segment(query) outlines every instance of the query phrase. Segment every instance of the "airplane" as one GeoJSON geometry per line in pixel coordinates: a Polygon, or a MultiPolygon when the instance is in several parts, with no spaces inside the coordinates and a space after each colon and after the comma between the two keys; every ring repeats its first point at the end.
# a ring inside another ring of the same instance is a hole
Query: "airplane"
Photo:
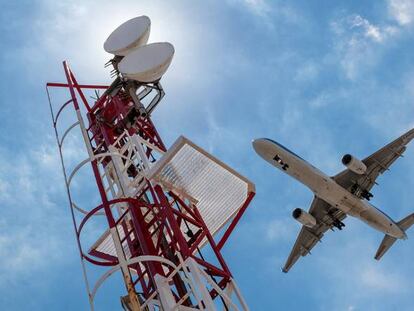
{"type": "Polygon", "coordinates": [[[342,156],[342,163],[348,168],[334,176],[330,177],[279,143],[267,138],[256,139],[252,141],[253,147],[258,155],[271,164],[305,185],[314,193],[314,198],[308,212],[300,208],[293,209],[292,217],[300,223],[302,227],[291,252],[282,270],[286,274],[300,257],[309,254],[313,247],[320,241],[327,230],[336,228],[342,230],[345,225],[343,221],[348,215],[359,219],[375,229],[385,234],[375,256],[377,261],[387,252],[397,239],[407,239],[405,231],[414,224],[414,212],[398,222],[393,221],[389,216],[368,202],[373,196],[370,189],[376,184],[377,177],[384,172],[405,152],[406,146],[414,137],[414,129],[412,129],[365,159],[361,160],[350,154],[342,156]]]}

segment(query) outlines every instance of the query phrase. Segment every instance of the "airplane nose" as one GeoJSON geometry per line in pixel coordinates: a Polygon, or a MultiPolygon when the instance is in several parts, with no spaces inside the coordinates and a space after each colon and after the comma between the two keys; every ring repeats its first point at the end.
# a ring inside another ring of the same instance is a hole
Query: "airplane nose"
{"type": "Polygon", "coordinates": [[[252,141],[252,145],[257,154],[258,154],[263,157],[264,157],[266,148],[266,140],[263,138],[259,138],[257,139],[253,139],[252,141]]]}
{"type": "Polygon", "coordinates": [[[256,147],[259,143],[260,145],[260,141],[263,139],[260,138],[258,139],[253,139],[252,142],[253,147],[256,147]]]}
{"type": "Polygon", "coordinates": [[[252,140],[252,144],[255,149],[257,148],[264,147],[262,146],[266,145],[267,141],[265,138],[257,138],[252,140]]]}

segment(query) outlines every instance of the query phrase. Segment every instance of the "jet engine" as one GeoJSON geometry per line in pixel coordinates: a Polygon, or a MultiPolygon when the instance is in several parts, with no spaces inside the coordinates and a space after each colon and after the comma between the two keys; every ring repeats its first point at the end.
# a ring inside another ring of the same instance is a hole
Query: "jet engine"
{"type": "Polygon", "coordinates": [[[361,175],[365,173],[367,169],[366,165],[361,161],[350,154],[347,154],[342,157],[342,163],[349,169],[353,172],[357,174],[361,175]]]}
{"type": "Polygon", "coordinates": [[[305,226],[311,228],[315,226],[316,224],[316,220],[312,215],[300,208],[296,208],[293,212],[292,214],[293,218],[305,226]]]}

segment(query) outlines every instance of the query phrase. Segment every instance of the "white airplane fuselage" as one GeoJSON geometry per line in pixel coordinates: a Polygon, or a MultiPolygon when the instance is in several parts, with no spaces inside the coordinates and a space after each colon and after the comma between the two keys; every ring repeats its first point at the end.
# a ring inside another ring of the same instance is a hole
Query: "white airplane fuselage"
{"type": "Polygon", "coordinates": [[[305,185],[319,198],[349,215],[358,218],[373,228],[393,237],[400,239],[406,239],[406,234],[391,218],[364,199],[359,198],[338,184],[331,178],[283,146],[269,139],[255,139],[253,143],[256,152],[268,162],[305,185]]]}

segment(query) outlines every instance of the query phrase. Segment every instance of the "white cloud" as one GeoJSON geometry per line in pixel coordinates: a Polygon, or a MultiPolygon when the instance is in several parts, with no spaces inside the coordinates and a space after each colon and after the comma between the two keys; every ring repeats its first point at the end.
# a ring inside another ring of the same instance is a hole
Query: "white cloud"
{"type": "Polygon", "coordinates": [[[51,266],[64,259],[61,249],[62,241],[58,238],[62,235],[50,234],[44,229],[50,227],[45,221],[45,227],[41,229],[41,225],[27,225],[14,228],[4,223],[0,225],[1,230],[0,239],[0,254],[1,258],[0,277],[0,286],[2,287],[11,282],[17,282],[21,278],[25,278],[38,273],[39,271],[51,266]]]}
{"type": "Polygon", "coordinates": [[[410,100],[414,100],[414,70],[407,72],[406,76],[404,78],[404,84],[405,82],[404,88],[405,92],[410,96],[410,100]]]}
{"type": "Polygon", "coordinates": [[[269,14],[271,11],[271,7],[268,3],[267,0],[227,0],[227,1],[230,5],[239,6],[243,7],[245,9],[254,15],[259,16],[257,17],[267,18],[269,14]]]}
{"type": "Polygon", "coordinates": [[[312,61],[308,61],[302,66],[297,69],[296,74],[294,79],[299,82],[308,82],[314,80],[318,75],[320,69],[317,63],[316,63],[312,61]]]}
{"type": "Polygon", "coordinates": [[[388,14],[393,22],[384,22],[376,24],[358,14],[352,14],[344,18],[338,19],[331,23],[331,28],[336,35],[336,48],[339,52],[340,62],[346,75],[350,80],[354,80],[361,76],[366,70],[375,66],[381,58],[381,53],[389,46],[390,40],[397,38],[402,35],[407,26],[412,25],[414,20],[414,1],[410,0],[388,0],[388,14]]]}
{"type": "Polygon", "coordinates": [[[328,106],[330,102],[334,101],[333,100],[332,96],[326,92],[322,92],[319,94],[309,102],[309,106],[314,109],[319,109],[328,106]]]}
{"type": "Polygon", "coordinates": [[[295,234],[298,230],[299,226],[293,221],[293,218],[285,218],[281,219],[276,219],[269,221],[266,225],[266,236],[268,240],[272,242],[285,241],[290,241],[295,234]]]}
{"type": "Polygon", "coordinates": [[[366,266],[366,269],[360,274],[361,283],[365,286],[371,289],[376,290],[390,292],[400,292],[409,288],[407,283],[405,279],[399,274],[390,272],[384,269],[377,265],[371,264],[366,266]]]}
{"type": "Polygon", "coordinates": [[[260,16],[266,16],[270,11],[270,7],[266,1],[264,0],[241,0],[240,2],[244,4],[251,12],[260,16]]]}
{"type": "Polygon", "coordinates": [[[253,16],[258,17],[256,21],[266,26],[268,30],[275,30],[275,24],[281,22],[288,24],[296,24],[301,26],[306,22],[304,17],[299,10],[288,3],[281,1],[257,0],[227,0],[227,3],[234,6],[239,6],[250,12],[253,16]]]}
{"type": "Polygon", "coordinates": [[[406,26],[412,24],[414,20],[414,1],[410,0],[389,0],[388,2],[389,10],[391,17],[395,19],[398,23],[398,24],[402,26],[406,26]]]}
{"type": "Polygon", "coordinates": [[[361,28],[363,29],[363,33],[366,37],[370,38],[375,41],[380,42],[382,42],[384,38],[384,34],[381,31],[379,27],[371,24],[368,20],[363,18],[359,15],[355,15],[350,17],[350,28],[361,28]]]}
{"type": "Polygon", "coordinates": [[[0,202],[8,200],[10,197],[9,192],[10,194],[11,187],[9,182],[5,180],[0,179],[0,202]]]}
{"type": "Polygon", "coordinates": [[[3,164],[0,173],[0,192],[5,191],[0,197],[0,203],[4,206],[0,226],[0,287],[4,286],[11,282],[18,282],[22,279],[36,274],[45,269],[65,260],[61,248],[63,237],[71,229],[68,225],[62,228],[61,223],[65,222],[67,209],[56,205],[56,200],[52,198],[57,192],[63,190],[60,172],[58,165],[56,148],[50,155],[45,155],[45,148],[41,145],[36,149],[20,154],[7,154],[0,150],[0,160],[3,164]],[[46,156],[48,160],[44,161],[46,156]]]}
{"type": "Polygon", "coordinates": [[[388,260],[384,258],[378,262],[374,260],[373,255],[379,242],[378,233],[353,218],[346,218],[347,229],[340,233],[327,233],[323,240],[323,247],[315,248],[315,256],[303,258],[301,264],[307,264],[306,260],[312,260],[312,266],[317,276],[333,286],[325,286],[319,293],[321,302],[324,306],[323,310],[390,310],[390,301],[387,297],[404,296],[409,294],[412,283],[408,276],[406,268],[412,269],[409,266],[401,269],[395,264],[395,260],[388,260]]]}
{"type": "Polygon", "coordinates": [[[357,79],[367,70],[376,66],[380,57],[382,49],[386,48],[385,43],[399,33],[399,28],[389,25],[375,25],[358,14],[354,14],[335,21],[331,23],[331,28],[335,36],[335,47],[338,58],[347,78],[351,80],[357,79]]]}

